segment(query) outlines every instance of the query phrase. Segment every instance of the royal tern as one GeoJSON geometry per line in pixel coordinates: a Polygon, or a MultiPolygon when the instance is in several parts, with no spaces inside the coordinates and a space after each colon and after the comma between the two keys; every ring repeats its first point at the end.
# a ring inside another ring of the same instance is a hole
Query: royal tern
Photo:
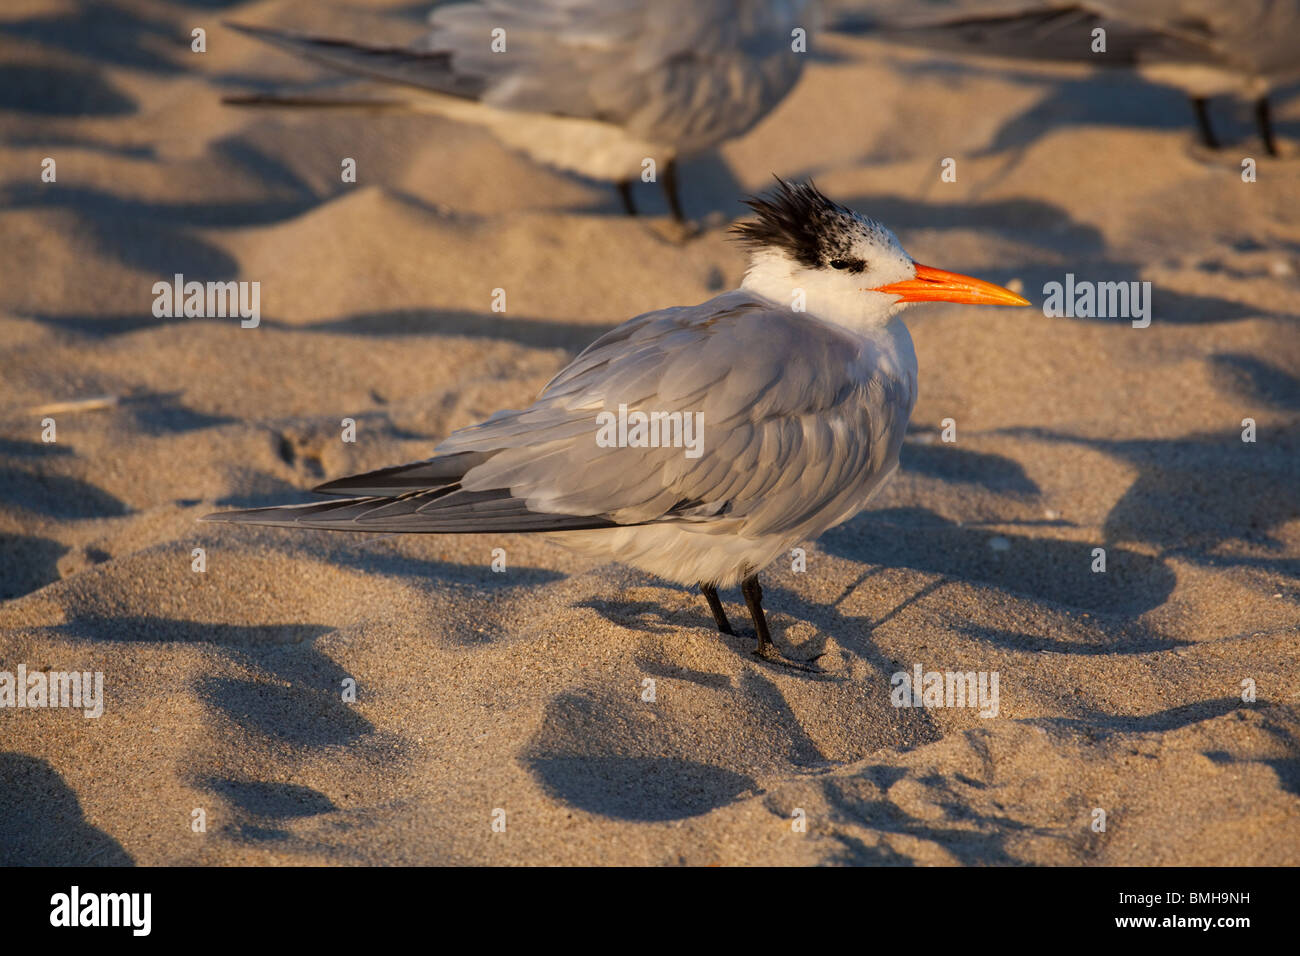
{"type": "Polygon", "coordinates": [[[917,393],[917,365],[911,339],[898,313],[909,303],[927,301],[1028,306],[1018,294],[987,282],[915,263],[886,227],[826,198],[813,184],[779,182],[771,194],[746,202],[758,216],[733,228],[752,253],[741,287],[696,306],[661,309],[632,318],[601,337],[551,380],[529,408],[500,412],[445,439],[430,459],[331,481],[314,489],[345,500],[217,513],[204,519],[329,530],[430,533],[558,532],[566,544],[702,590],[721,632],[732,633],[716,589],[740,583],[763,654],[771,643],[756,574],[776,558],[858,513],[894,470],[917,393]]]}
{"type": "MultiPolygon", "coordinates": [[[[677,159],[711,149],[748,131],[773,109],[795,85],[804,68],[808,39],[819,22],[814,0],[486,0],[437,7],[430,16],[431,32],[412,47],[380,46],[238,24],[230,27],[338,70],[408,88],[410,108],[485,126],[502,142],[542,163],[616,185],[627,213],[635,215],[631,186],[653,160],[675,220],[685,221],[677,189],[677,159]]],[[[312,97],[228,96],[227,103],[312,106],[312,97]]],[[[336,97],[318,105],[340,105],[336,97]]]]}
{"type": "Polygon", "coordinates": [[[1300,77],[1300,0],[986,0],[958,0],[945,12],[907,21],[886,19],[869,24],[889,37],[931,47],[1025,59],[1129,67],[1148,80],[1180,89],[1191,98],[1203,142],[1212,149],[1220,146],[1210,122],[1207,103],[1213,95],[1236,95],[1254,99],[1258,128],[1269,155],[1278,155],[1269,104],[1271,90],[1300,77]],[[1106,52],[1094,51],[1093,30],[1105,29],[1106,52]]]}

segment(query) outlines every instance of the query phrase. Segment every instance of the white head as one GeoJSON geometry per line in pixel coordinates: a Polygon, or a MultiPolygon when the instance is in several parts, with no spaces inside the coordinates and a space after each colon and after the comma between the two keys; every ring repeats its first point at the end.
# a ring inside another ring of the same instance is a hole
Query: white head
{"type": "Polygon", "coordinates": [[[1006,289],[984,281],[915,263],[888,228],[828,199],[811,182],[790,184],[777,178],[778,186],[769,196],[746,200],[759,218],[736,225],[732,231],[751,248],[751,263],[741,287],[789,308],[801,299],[807,313],[854,329],[884,324],[908,303],[920,301],[945,301],[978,304],[1029,305],[1025,299],[1006,289]]]}

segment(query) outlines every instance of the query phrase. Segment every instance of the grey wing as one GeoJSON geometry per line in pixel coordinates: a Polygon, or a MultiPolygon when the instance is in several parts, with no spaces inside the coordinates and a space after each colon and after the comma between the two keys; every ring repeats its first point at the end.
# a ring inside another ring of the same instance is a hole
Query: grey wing
{"type": "Polygon", "coordinates": [[[461,486],[476,490],[507,488],[533,510],[574,515],[601,515],[624,525],[666,521],[702,523],[748,535],[788,531],[833,512],[852,510],[892,468],[912,399],[908,385],[870,375],[874,363],[859,341],[837,328],[749,299],[744,293],[730,293],[697,308],[667,310],[634,319],[598,341],[555,378],[529,410],[500,413],[481,425],[454,434],[438,449],[443,452],[490,451],[492,456],[465,474],[461,486]],[[616,415],[621,404],[630,411],[701,416],[702,440],[697,458],[687,455],[683,447],[607,447],[598,441],[600,414],[616,415]]]}
{"type": "Polygon", "coordinates": [[[356,496],[328,502],[237,510],[206,515],[202,520],[208,521],[340,531],[423,533],[470,533],[577,530],[613,527],[616,523],[607,518],[537,513],[505,489],[466,491],[459,482],[466,471],[491,455],[464,452],[357,475],[323,484],[312,490],[323,494],[356,496]]]}
{"type": "Polygon", "coordinates": [[[1210,52],[1192,62],[1210,62],[1261,75],[1295,75],[1300,72],[1300,0],[1144,0],[1140,3],[1130,3],[1119,0],[1093,0],[1112,14],[1210,52]]]}
{"type": "Polygon", "coordinates": [[[649,141],[671,143],[683,149],[706,146],[749,129],[792,88],[802,70],[805,57],[790,50],[792,28],[812,26],[805,0],[662,0],[651,4],[630,0],[489,0],[437,7],[430,16],[432,31],[409,49],[237,24],[229,26],[296,54],[350,74],[481,101],[495,107],[597,121],[619,126],[649,141]]]}
{"type": "Polygon", "coordinates": [[[875,364],[857,339],[833,327],[733,292],[700,307],[664,310],[637,317],[602,337],[560,372],[529,409],[499,412],[483,423],[452,434],[430,460],[343,479],[318,487],[321,492],[364,496],[336,502],[218,514],[215,520],[346,530],[433,532],[539,531],[601,528],[662,522],[692,523],[701,529],[755,535],[828,525],[852,512],[893,467],[912,398],[908,386],[869,374],[875,364]],[[620,404],[633,411],[702,416],[698,457],[688,456],[687,440],[654,448],[600,443],[601,413],[617,416],[620,404]]]}
{"type": "Polygon", "coordinates": [[[1127,8],[1091,0],[976,0],[959,4],[941,15],[873,23],[873,27],[892,39],[929,48],[1055,62],[1086,62],[1100,66],[1132,66],[1138,63],[1165,60],[1188,61],[1218,61],[1218,55],[1206,38],[1195,31],[1177,30],[1156,20],[1131,16],[1127,8]],[[1098,28],[1106,30],[1106,53],[1102,55],[1093,51],[1093,31],[1098,28]]]}
{"type": "Polygon", "coordinates": [[[696,138],[735,135],[754,124],[797,82],[805,57],[791,50],[791,30],[815,28],[814,5],[803,0],[610,0],[489,0],[437,8],[429,18],[434,31],[420,43],[424,49],[450,51],[458,71],[485,79],[484,102],[499,107],[595,120],[620,126],[652,142],[681,143],[696,138]],[[493,52],[488,41],[493,29],[504,30],[506,53],[493,52]]]}
{"type": "MultiPolygon", "coordinates": [[[[318,36],[238,23],[226,23],[230,28],[302,57],[349,74],[468,99],[478,99],[483,93],[486,85],[483,78],[456,70],[449,52],[369,44],[338,38],[318,36]]],[[[292,97],[237,97],[233,100],[254,102],[262,100],[287,104],[292,97]]],[[[306,105],[321,105],[320,101],[303,98],[306,105]]],[[[346,100],[345,105],[356,104],[357,100],[346,100]]]]}

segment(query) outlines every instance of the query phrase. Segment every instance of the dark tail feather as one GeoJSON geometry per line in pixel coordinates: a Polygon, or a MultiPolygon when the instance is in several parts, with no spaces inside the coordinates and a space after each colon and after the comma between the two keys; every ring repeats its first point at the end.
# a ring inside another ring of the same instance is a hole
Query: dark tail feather
{"type": "Polygon", "coordinates": [[[1055,62],[1083,61],[1098,66],[1129,66],[1154,57],[1196,60],[1206,59],[1206,47],[1193,36],[1153,29],[1100,14],[1081,4],[1077,6],[1046,5],[1015,12],[965,15],[919,22],[873,23],[875,30],[892,41],[934,49],[1055,62]],[[1092,52],[1092,31],[1099,26],[1106,30],[1106,54],[1102,55],[1092,52]]]}
{"type": "Polygon", "coordinates": [[[396,110],[405,110],[410,108],[410,103],[401,100],[365,98],[361,97],[351,98],[317,96],[287,93],[283,94],[267,93],[269,94],[245,94],[224,96],[221,102],[227,105],[253,107],[333,109],[396,110]]]}
{"type": "Polygon", "coordinates": [[[225,522],[340,531],[360,531],[398,533],[492,533],[579,530],[616,527],[617,523],[603,517],[563,515],[531,511],[523,500],[514,498],[505,490],[471,492],[452,485],[441,489],[396,496],[376,496],[352,498],[333,502],[263,508],[217,513],[205,516],[204,521],[225,522]]]}
{"type": "Polygon", "coordinates": [[[408,492],[434,491],[460,481],[467,471],[490,457],[489,453],[475,452],[462,452],[350,476],[324,483],[312,489],[314,493],[354,496],[393,496],[408,492]]]}
{"type": "Polygon", "coordinates": [[[347,73],[414,87],[466,99],[478,99],[486,86],[482,78],[456,74],[452,66],[452,55],[446,51],[423,51],[404,47],[361,44],[344,39],[306,35],[257,26],[226,22],[225,26],[280,48],[347,73]]]}

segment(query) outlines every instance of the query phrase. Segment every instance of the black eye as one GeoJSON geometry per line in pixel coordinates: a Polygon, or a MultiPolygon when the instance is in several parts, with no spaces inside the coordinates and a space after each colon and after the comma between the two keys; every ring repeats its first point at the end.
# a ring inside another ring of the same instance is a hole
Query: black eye
{"type": "Polygon", "coordinates": [[[865,268],[865,261],[861,259],[851,258],[838,258],[830,261],[831,267],[840,270],[847,270],[855,273],[862,272],[865,268]]]}

